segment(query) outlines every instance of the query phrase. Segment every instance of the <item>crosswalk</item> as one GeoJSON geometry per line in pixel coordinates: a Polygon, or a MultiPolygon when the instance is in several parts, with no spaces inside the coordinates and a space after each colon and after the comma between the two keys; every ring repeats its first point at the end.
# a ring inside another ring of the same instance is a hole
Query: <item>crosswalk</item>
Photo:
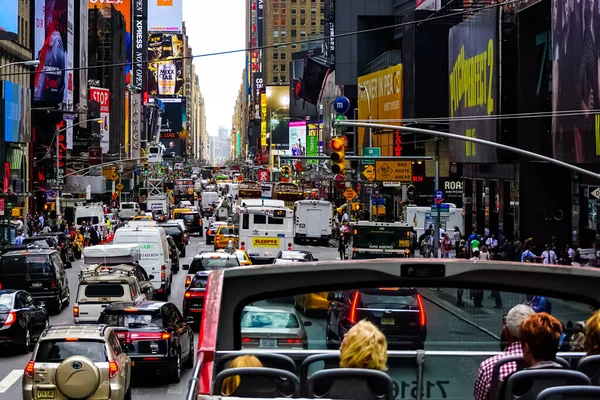
{"type": "Polygon", "coordinates": [[[18,381],[20,380],[23,374],[24,370],[22,369],[15,369],[10,372],[1,382],[0,380],[0,394],[6,393],[11,387],[13,385],[18,381]]]}

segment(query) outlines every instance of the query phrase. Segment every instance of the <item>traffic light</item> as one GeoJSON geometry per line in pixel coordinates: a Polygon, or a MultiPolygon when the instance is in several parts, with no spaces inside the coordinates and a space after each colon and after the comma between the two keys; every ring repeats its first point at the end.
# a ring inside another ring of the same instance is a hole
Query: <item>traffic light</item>
{"type": "Polygon", "coordinates": [[[289,165],[283,165],[281,168],[281,181],[283,182],[287,182],[290,180],[291,174],[291,170],[289,165]]]}
{"type": "Polygon", "coordinates": [[[111,167],[111,175],[117,175],[117,170],[115,166],[111,167]]]}
{"type": "Polygon", "coordinates": [[[332,150],[330,158],[333,164],[331,168],[333,173],[338,174],[345,174],[345,167],[346,159],[345,161],[346,138],[343,136],[331,139],[330,146],[332,150]]]}
{"type": "Polygon", "coordinates": [[[148,168],[148,163],[147,159],[144,159],[144,169],[143,173],[147,175],[149,171],[148,169],[149,167],[148,168]]]}

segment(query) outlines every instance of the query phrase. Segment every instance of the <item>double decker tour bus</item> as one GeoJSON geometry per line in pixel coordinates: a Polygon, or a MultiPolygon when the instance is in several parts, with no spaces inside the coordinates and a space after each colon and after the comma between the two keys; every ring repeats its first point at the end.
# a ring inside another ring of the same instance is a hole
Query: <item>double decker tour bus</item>
{"type": "Polygon", "coordinates": [[[262,190],[259,182],[253,181],[243,180],[245,181],[240,182],[238,187],[239,197],[241,199],[260,199],[262,196],[262,190]]]}
{"type": "Polygon", "coordinates": [[[274,185],[272,193],[272,199],[277,200],[284,200],[286,207],[294,207],[294,202],[305,199],[304,194],[297,184],[290,182],[279,182],[274,185]]]}

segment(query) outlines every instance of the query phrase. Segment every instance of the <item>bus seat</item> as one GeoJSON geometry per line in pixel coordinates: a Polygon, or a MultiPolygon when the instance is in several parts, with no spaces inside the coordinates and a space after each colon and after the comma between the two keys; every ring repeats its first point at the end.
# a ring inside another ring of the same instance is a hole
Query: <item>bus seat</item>
{"type": "Polygon", "coordinates": [[[229,362],[238,357],[245,355],[249,355],[254,356],[259,359],[263,367],[281,369],[288,371],[296,375],[296,364],[291,358],[285,355],[276,353],[268,353],[258,352],[254,353],[250,352],[244,352],[242,353],[231,353],[222,355],[216,363],[216,371],[219,372],[228,368],[229,362]]]}
{"type": "Polygon", "coordinates": [[[506,356],[508,357],[503,357],[496,361],[493,368],[492,375],[491,384],[489,394],[489,400],[498,400],[501,385],[502,381],[499,379],[501,367],[511,362],[517,362],[517,372],[523,369],[527,366],[522,356],[506,356]]]}
{"type": "Polygon", "coordinates": [[[308,379],[307,387],[303,388],[304,394],[307,398],[323,397],[335,399],[356,400],[393,400],[393,383],[390,377],[384,372],[378,370],[354,368],[337,368],[335,369],[329,369],[316,372],[308,379]],[[315,394],[315,386],[328,386],[328,389],[323,393],[315,394]],[[375,393],[374,390],[375,387],[381,394],[375,393]]]}
{"type": "Polygon", "coordinates": [[[538,396],[537,400],[588,400],[600,399],[600,387],[594,386],[565,386],[563,387],[556,387],[544,389],[538,396]]]}
{"type": "Polygon", "coordinates": [[[223,370],[216,375],[212,391],[214,395],[222,395],[221,392],[222,383],[225,378],[233,376],[240,376],[240,383],[238,387],[231,396],[237,397],[260,398],[297,397],[300,390],[300,382],[297,376],[289,371],[272,368],[235,368],[223,370]]]}
{"type": "Polygon", "coordinates": [[[581,372],[563,369],[530,369],[516,372],[508,378],[503,400],[512,400],[516,399],[523,400],[536,400],[539,393],[547,388],[559,386],[586,385],[590,385],[591,383],[588,377],[581,372]],[[514,393],[524,387],[528,389],[523,393],[514,393]]]}
{"type": "Polygon", "coordinates": [[[591,381],[593,385],[600,386],[600,355],[590,355],[582,358],[577,366],[577,370],[585,374],[591,381]]]}
{"type": "Polygon", "coordinates": [[[318,362],[323,361],[325,365],[324,369],[338,368],[340,361],[338,354],[315,354],[305,358],[302,362],[300,366],[300,371],[299,375],[302,387],[306,387],[308,379],[309,368],[313,364],[318,362]]]}

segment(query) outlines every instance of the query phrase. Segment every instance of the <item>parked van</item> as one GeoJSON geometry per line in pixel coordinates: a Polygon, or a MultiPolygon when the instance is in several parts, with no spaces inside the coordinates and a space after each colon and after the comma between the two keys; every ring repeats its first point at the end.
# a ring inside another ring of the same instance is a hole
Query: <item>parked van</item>
{"type": "Polygon", "coordinates": [[[171,263],[168,243],[166,234],[164,229],[160,227],[123,227],[116,231],[113,241],[114,244],[140,244],[141,258],[140,263],[149,275],[153,275],[154,279],[151,280],[156,292],[157,296],[166,300],[171,292],[172,278],[171,263]]]}
{"type": "Polygon", "coordinates": [[[136,202],[123,202],[120,206],[119,213],[119,217],[122,219],[131,219],[137,215],[140,211],[140,207],[138,203],[136,202]]]}

